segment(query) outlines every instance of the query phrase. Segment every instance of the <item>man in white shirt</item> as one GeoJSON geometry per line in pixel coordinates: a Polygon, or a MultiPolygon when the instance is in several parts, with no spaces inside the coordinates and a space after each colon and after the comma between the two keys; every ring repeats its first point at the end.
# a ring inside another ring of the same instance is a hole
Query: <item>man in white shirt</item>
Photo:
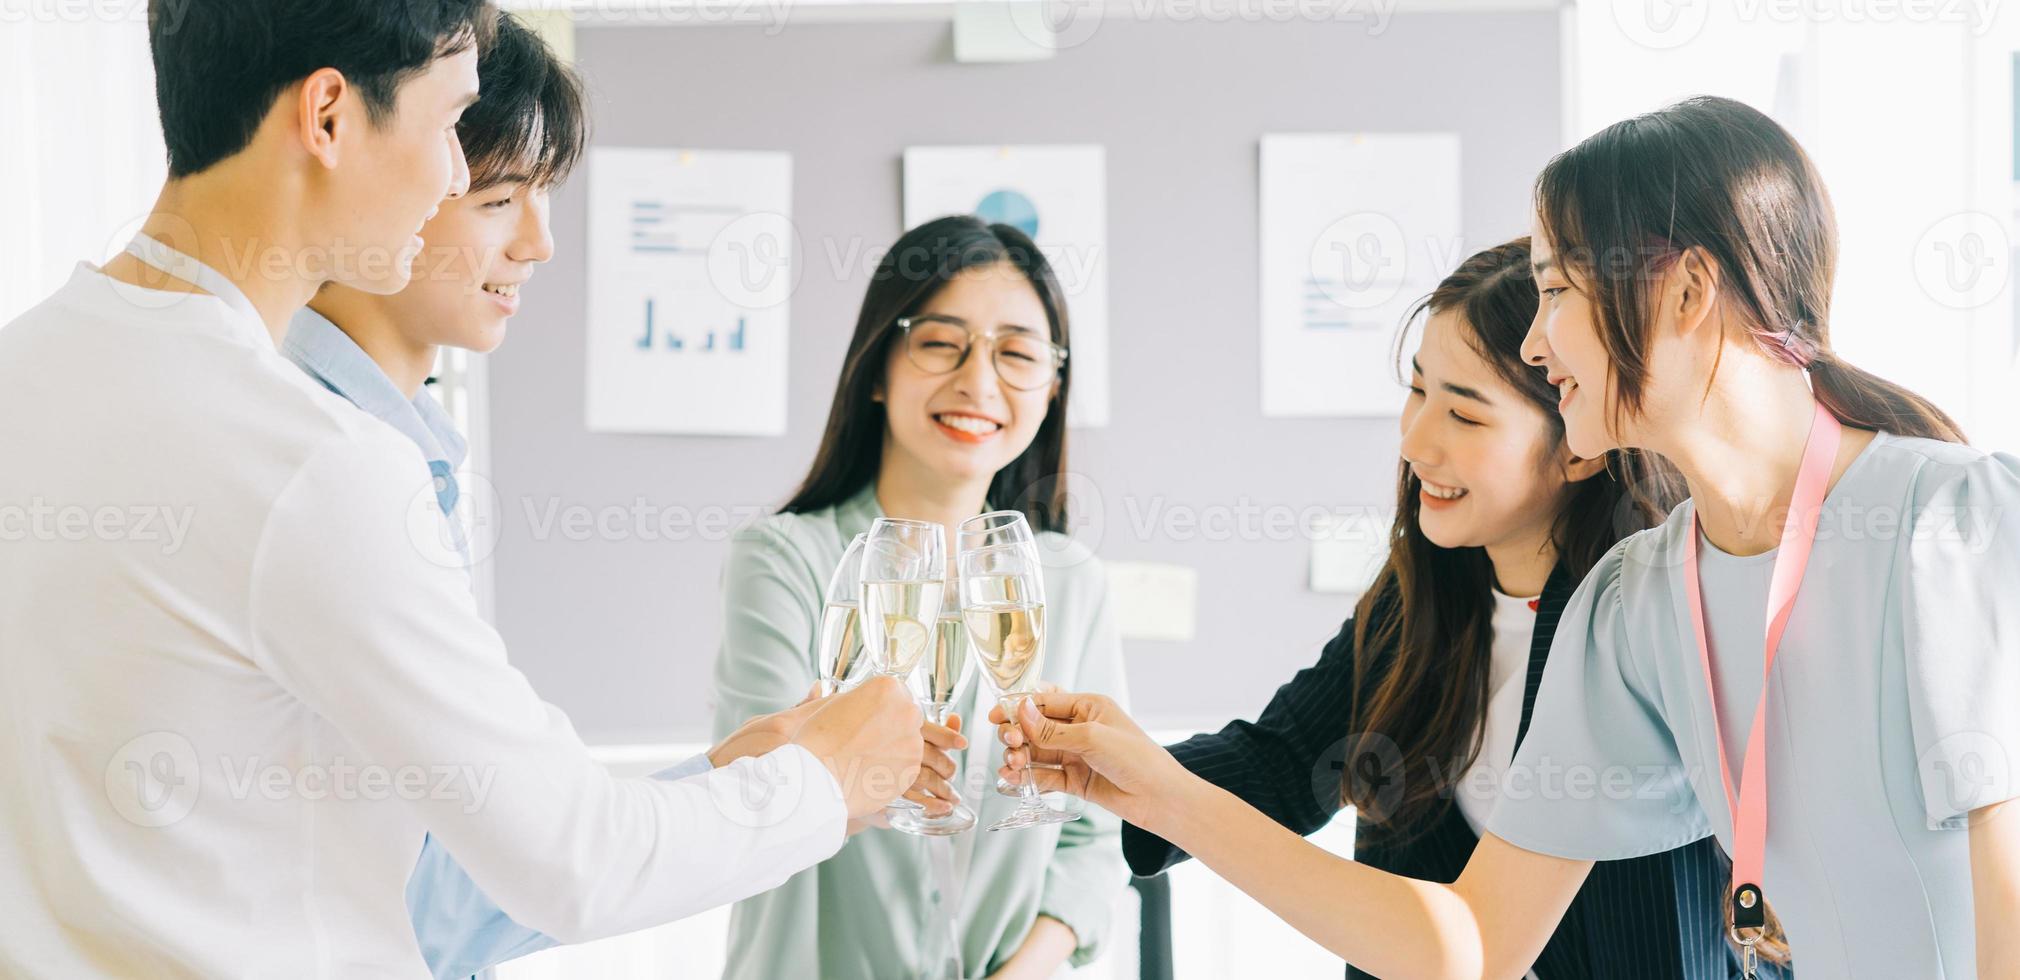
{"type": "Polygon", "coordinates": [[[839,848],[849,816],[873,813],[915,780],[920,717],[898,684],[879,683],[748,726],[731,765],[681,781],[615,779],[589,757],[564,715],[537,698],[476,612],[461,571],[429,560],[440,509],[411,442],[323,388],[275,352],[290,317],[325,280],[387,293],[404,286],[422,222],[469,180],[453,127],[476,93],[475,53],[489,34],[491,10],[476,0],[190,0],[150,25],[171,177],[135,244],[101,270],[82,265],[62,290],[0,332],[0,783],[0,976],[426,976],[403,895],[424,835],[430,833],[517,922],[570,942],[653,925],[770,888],[839,848]]]}

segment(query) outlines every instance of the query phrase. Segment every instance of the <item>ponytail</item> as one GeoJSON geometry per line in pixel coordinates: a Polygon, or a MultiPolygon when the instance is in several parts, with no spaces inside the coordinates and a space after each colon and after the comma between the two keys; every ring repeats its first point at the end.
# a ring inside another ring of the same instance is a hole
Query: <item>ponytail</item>
{"type": "Polygon", "coordinates": [[[1922,396],[1852,365],[1827,348],[1821,348],[1811,358],[1808,367],[1813,391],[1818,400],[1840,421],[1856,428],[1885,431],[1891,434],[1960,443],[1966,441],[1961,429],[1951,417],[1922,396]]]}

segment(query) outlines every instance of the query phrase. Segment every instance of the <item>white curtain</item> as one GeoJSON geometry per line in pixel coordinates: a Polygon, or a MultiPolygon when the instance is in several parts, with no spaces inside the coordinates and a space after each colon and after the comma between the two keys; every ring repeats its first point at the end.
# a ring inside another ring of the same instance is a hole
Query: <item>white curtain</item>
{"type": "Polygon", "coordinates": [[[71,5],[47,0],[0,0],[0,325],[12,319],[60,287],[80,259],[99,263],[120,248],[148,210],[167,171],[155,104],[143,0],[71,5]]]}

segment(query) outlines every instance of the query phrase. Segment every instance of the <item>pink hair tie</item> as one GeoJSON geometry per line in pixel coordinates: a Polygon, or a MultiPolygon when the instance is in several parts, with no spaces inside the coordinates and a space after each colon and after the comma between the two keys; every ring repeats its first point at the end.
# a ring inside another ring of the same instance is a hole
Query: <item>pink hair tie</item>
{"type": "Polygon", "coordinates": [[[1781,335],[1781,346],[1797,367],[1808,369],[1812,359],[1806,351],[1797,347],[1796,342],[1800,339],[1798,333],[1799,322],[1796,327],[1792,327],[1783,331],[1781,335]]]}

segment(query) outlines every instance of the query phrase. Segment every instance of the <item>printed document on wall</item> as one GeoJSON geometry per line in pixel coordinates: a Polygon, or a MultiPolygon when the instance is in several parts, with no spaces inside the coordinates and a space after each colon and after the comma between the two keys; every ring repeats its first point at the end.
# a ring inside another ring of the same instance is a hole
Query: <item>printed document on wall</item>
{"type": "Polygon", "coordinates": [[[1078,427],[1106,426],[1109,415],[1109,385],[1105,152],[1101,146],[945,146],[908,148],[904,154],[903,221],[908,229],[949,214],[975,214],[990,222],[1012,225],[1033,239],[1056,273],[1066,298],[1070,331],[1069,424],[1078,427]]]}
{"type": "Polygon", "coordinates": [[[616,148],[593,148],[588,161],[587,426],[591,431],[766,436],[786,432],[788,367],[788,300],[797,277],[795,236],[790,222],[791,162],[788,153],[616,148]]]}
{"type": "Polygon", "coordinates": [[[1403,405],[1394,351],[1404,313],[1461,262],[1459,138],[1449,133],[1409,134],[1265,134],[1260,148],[1260,311],[1263,414],[1270,417],[1395,416],[1403,405]]]}

